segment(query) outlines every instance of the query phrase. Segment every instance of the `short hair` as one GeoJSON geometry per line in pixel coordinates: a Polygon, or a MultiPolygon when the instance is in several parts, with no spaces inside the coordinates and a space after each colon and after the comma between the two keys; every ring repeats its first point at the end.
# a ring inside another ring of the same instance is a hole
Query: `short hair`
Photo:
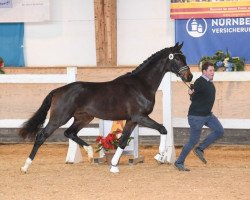
{"type": "Polygon", "coordinates": [[[1,56],[0,58],[0,63],[3,63],[4,61],[1,56]]]}
{"type": "Polygon", "coordinates": [[[207,61],[203,63],[202,66],[202,71],[205,70],[207,70],[209,66],[213,66],[215,65],[211,62],[207,61]]]}

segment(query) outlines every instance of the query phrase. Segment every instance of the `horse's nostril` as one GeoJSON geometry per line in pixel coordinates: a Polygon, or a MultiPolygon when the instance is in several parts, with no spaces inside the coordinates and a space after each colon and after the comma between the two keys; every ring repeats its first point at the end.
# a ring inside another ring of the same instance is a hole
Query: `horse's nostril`
{"type": "Polygon", "coordinates": [[[188,77],[189,81],[192,81],[193,75],[191,74],[190,73],[188,77]]]}

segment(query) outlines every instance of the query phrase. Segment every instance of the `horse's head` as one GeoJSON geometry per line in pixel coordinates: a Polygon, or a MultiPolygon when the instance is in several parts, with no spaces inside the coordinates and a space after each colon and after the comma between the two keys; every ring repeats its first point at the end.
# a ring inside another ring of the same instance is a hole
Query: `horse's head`
{"type": "Polygon", "coordinates": [[[182,52],[181,53],[181,49],[183,45],[183,43],[179,45],[178,41],[175,46],[171,48],[171,52],[169,53],[168,58],[170,62],[169,63],[169,71],[173,72],[174,73],[178,76],[185,82],[191,82],[193,77],[193,76],[191,72],[189,67],[186,62],[186,58],[182,52]]]}

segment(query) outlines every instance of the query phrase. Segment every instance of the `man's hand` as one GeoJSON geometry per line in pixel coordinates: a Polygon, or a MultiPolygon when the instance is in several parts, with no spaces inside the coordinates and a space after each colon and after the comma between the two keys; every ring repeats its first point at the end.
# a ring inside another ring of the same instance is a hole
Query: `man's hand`
{"type": "Polygon", "coordinates": [[[191,96],[194,92],[194,89],[191,90],[190,88],[188,91],[189,96],[190,94],[191,96]]]}
{"type": "Polygon", "coordinates": [[[190,84],[190,90],[189,88],[188,93],[190,96],[190,100],[192,100],[192,96],[194,92],[194,85],[192,84],[190,84]]]}
{"type": "Polygon", "coordinates": [[[191,95],[194,93],[194,84],[190,84],[190,89],[188,90],[188,94],[191,95]]]}

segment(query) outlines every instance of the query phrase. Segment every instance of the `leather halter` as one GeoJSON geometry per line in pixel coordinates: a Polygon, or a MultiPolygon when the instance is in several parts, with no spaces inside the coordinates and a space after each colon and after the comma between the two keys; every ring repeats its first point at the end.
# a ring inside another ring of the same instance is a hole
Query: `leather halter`
{"type": "MultiPolygon", "coordinates": [[[[181,74],[182,71],[190,69],[189,66],[186,65],[182,67],[178,70],[178,69],[171,70],[176,74],[176,76],[181,78],[183,83],[190,89],[191,89],[191,86],[189,85],[183,80],[184,78],[181,74]]],[[[179,54],[185,56],[181,53],[173,53],[175,54],[171,53],[170,53],[168,58],[169,58],[170,61],[173,60],[175,55],[179,54]]]]}
{"type": "MultiPolygon", "coordinates": [[[[189,66],[185,65],[186,66],[181,67],[179,70],[175,68],[174,70],[173,68],[173,72],[178,76],[176,77],[180,77],[183,78],[181,74],[181,72],[186,70],[190,69],[189,66]]],[[[179,54],[185,56],[181,53],[170,53],[168,57],[170,61],[174,59],[174,56],[179,54]]]]}

